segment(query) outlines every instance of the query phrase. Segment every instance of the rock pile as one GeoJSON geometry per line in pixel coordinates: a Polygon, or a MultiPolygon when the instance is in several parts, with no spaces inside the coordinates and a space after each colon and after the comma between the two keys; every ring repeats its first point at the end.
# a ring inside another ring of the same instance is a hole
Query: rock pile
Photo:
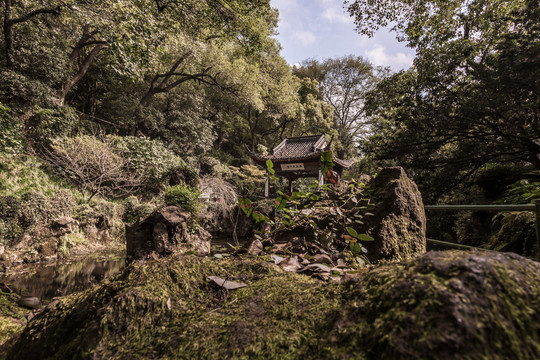
{"type": "Polygon", "coordinates": [[[174,206],[168,206],[155,211],[145,218],[139,219],[134,225],[126,225],[126,229],[127,259],[139,259],[146,256],[161,257],[177,253],[181,254],[186,253],[193,253],[199,255],[205,255],[210,253],[210,234],[203,229],[198,228],[193,230],[188,228],[188,222],[191,216],[189,212],[181,208],[174,206]]]}

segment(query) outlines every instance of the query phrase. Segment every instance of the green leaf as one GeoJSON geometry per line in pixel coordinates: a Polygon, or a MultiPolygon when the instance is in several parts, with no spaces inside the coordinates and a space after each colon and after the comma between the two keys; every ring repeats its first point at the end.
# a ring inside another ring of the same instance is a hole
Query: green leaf
{"type": "Polygon", "coordinates": [[[276,211],[280,211],[280,210],[284,209],[287,204],[287,199],[284,197],[279,197],[275,200],[278,201],[278,206],[276,207],[276,211]]]}
{"type": "Polygon", "coordinates": [[[252,215],[253,219],[258,223],[265,221],[263,222],[268,222],[270,219],[265,215],[259,212],[253,212],[252,215]]]}
{"type": "Polygon", "coordinates": [[[238,203],[240,207],[247,217],[248,217],[252,214],[253,210],[252,202],[249,199],[245,198],[239,198],[238,201],[238,203]]]}
{"type": "Polygon", "coordinates": [[[353,254],[355,256],[361,253],[362,249],[361,251],[362,248],[359,243],[353,243],[355,244],[351,244],[351,251],[353,254]]]}
{"type": "Polygon", "coordinates": [[[357,236],[358,239],[362,241],[374,241],[374,238],[366,234],[361,234],[357,236]]]}
{"type": "Polygon", "coordinates": [[[358,233],[353,228],[349,227],[346,228],[346,229],[350,236],[357,238],[358,238],[358,233]]]}

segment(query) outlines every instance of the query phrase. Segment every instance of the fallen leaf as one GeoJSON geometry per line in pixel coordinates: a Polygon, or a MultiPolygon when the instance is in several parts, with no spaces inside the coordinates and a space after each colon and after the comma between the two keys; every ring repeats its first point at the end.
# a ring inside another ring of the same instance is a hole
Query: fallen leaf
{"type": "Polygon", "coordinates": [[[272,246],[271,251],[274,252],[286,251],[290,246],[291,244],[288,242],[284,243],[276,243],[272,246]]]}
{"type": "Polygon", "coordinates": [[[251,255],[256,256],[263,252],[264,250],[264,248],[262,242],[258,239],[257,239],[253,241],[248,248],[247,253],[251,255]]]}
{"type": "Polygon", "coordinates": [[[331,272],[331,268],[325,265],[317,263],[313,263],[313,264],[308,265],[298,272],[303,272],[322,273],[329,273],[331,272]]]}
{"type": "Polygon", "coordinates": [[[292,272],[296,272],[303,267],[300,264],[297,256],[293,256],[295,257],[290,257],[283,260],[279,263],[279,266],[283,268],[285,271],[292,272]]]}
{"type": "Polygon", "coordinates": [[[315,263],[328,264],[333,265],[333,262],[330,256],[326,254],[315,254],[317,255],[313,255],[313,258],[315,263]]]}
{"type": "Polygon", "coordinates": [[[285,258],[278,256],[273,254],[272,256],[271,254],[271,258],[274,263],[274,264],[279,265],[284,259],[285,261],[285,258]]]}
{"type": "Polygon", "coordinates": [[[233,290],[247,286],[247,284],[228,280],[215,276],[208,276],[208,279],[212,280],[214,282],[219,286],[224,288],[228,290],[233,290]]]}

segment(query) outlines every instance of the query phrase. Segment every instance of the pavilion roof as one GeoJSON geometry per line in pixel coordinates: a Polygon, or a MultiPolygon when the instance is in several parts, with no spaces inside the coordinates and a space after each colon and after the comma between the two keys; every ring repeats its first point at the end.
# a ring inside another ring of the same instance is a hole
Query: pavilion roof
{"type": "MultiPolygon", "coordinates": [[[[262,164],[269,159],[273,162],[278,163],[301,161],[320,158],[320,154],[324,151],[326,151],[329,144],[326,139],[326,134],[319,134],[321,135],[316,135],[296,137],[289,137],[285,139],[273,149],[272,154],[267,155],[250,153],[250,156],[257,162],[262,164]]],[[[352,164],[354,160],[343,160],[336,158],[333,154],[333,162],[345,168],[349,168],[352,164]]]]}

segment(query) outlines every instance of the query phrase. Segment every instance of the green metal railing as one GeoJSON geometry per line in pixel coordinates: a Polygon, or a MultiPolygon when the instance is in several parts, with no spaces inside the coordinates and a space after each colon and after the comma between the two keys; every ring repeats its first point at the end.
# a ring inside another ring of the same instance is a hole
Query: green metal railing
{"type": "MultiPolygon", "coordinates": [[[[460,211],[464,210],[477,211],[530,211],[535,212],[535,226],[537,242],[538,255],[537,256],[540,261],[540,199],[538,199],[532,204],[497,205],[426,205],[425,210],[442,211],[460,211]]],[[[456,248],[469,249],[476,249],[474,247],[431,239],[426,240],[434,244],[447,246],[456,248]]]]}

